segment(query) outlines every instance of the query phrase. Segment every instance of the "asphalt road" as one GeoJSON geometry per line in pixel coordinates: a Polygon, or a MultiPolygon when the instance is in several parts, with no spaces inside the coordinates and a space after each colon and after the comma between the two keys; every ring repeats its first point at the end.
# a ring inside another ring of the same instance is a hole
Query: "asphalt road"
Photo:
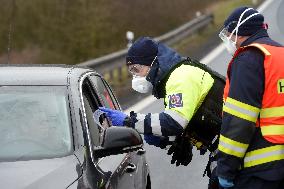
{"type": "MultiPolygon", "coordinates": [[[[194,157],[192,162],[186,167],[176,167],[170,164],[170,156],[166,155],[167,150],[162,150],[158,148],[150,146],[146,144],[145,147],[147,151],[147,159],[150,167],[152,183],[152,189],[170,189],[174,188],[179,189],[203,189],[207,188],[208,178],[202,176],[204,170],[207,162],[208,154],[201,156],[196,150],[194,153],[194,157]]],[[[284,16],[284,0],[275,0],[271,3],[262,12],[265,17],[265,22],[269,24],[269,33],[272,38],[283,44],[284,44],[284,24],[283,20],[284,16]]],[[[229,54],[223,49],[220,54],[211,60],[208,65],[220,73],[225,75],[228,63],[230,59],[229,54]]],[[[154,113],[163,111],[163,101],[157,100],[149,106],[145,108],[140,112],[144,113],[154,113]]]]}

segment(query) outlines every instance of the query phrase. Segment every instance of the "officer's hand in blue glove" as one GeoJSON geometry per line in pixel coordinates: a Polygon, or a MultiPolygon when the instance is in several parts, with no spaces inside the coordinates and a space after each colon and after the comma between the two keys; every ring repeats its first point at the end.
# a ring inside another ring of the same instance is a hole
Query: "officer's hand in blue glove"
{"type": "Polygon", "coordinates": [[[230,180],[225,179],[220,177],[218,177],[219,182],[220,186],[226,189],[226,188],[230,188],[234,186],[234,183],[230,180]]]}
{"type": "Polygon", "coordinates": [[[100,107],[98,108],[105,113],[106,113],[106,116],[110,118],[113,126],[123,126],[123,123],[125,119],[127,116],[127,115],[120,111],[111,109],[110,108],[100,107]]]}
{"type": "Polygon", "coordinates": [[[147,143],[150,145],[155,145],[153,146],[160,147],[162,149],[166,148],[167,144],[168,146],[169,141],[168,137],[158,136],[153,135],[149,134],[144,134],[144,139],[146,142],[147,143]]]}

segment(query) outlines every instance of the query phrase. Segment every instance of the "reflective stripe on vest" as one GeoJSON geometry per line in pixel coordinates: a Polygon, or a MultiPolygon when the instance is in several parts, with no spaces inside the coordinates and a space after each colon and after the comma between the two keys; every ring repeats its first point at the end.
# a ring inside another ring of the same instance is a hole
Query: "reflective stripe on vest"
{"type": "Polygon", "coordinates": [[[279,117],[284,117],[284,106],[280,106],[282,107],[265,108],[262,108],[260,114],[260,118],[264,118],[279,117]]]}
{"type": "MultiPolygon", "coordinates": [[[[275,124],[269,125],[262,125],[261,127],[261,131],[263,135],[268,137],[272,135],[274,136],[278,135],[278,139],[280,137],[284,137],[284,111],[284,107],[275,107],[273,108],[265,108],[261,109],[260,116],[260,117],[262,121],[261,123],[262,123],[266,120],[273,120],[275,124]],[[282,134],[283,136],[281,136],[282,134]]],[[[276,143],[278,142],[276,141],[275,141],[276,143]]],[[[269,139],[272,140],[274,139],[269,139]]]]}
{"type": "Polygon", "coordinates": [[[244,160],[244,167],[246,168],[262,164],[284,159],[284,145],[276,145],[274,146],[273,146],[256,150],[252,151],[246,153],[244,160]]]}

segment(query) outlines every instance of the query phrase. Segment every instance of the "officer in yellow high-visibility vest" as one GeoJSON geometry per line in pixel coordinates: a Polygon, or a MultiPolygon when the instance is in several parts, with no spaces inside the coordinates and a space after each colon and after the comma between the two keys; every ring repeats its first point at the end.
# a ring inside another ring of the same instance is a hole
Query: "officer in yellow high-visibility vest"
{"type": "Polygon", "coordinates": [[[196,61],[181,56],[171,48],[148,37],[142,37],[135,41],[129,50],[126,58],[126,62],[129,72],[133,75],[132,88],[141,93],[151,92],[157,98],[164,98],[165,110],[160,113],[139,114],[132,112],[129,117],[120,111],[104,108],[99,108],[105,112],[115,126],[127,125],[133,127],[143,134],[146,142],[152,145],[163,147],[168,143],[168,136],[179,136],[169,150],[169,154],[173,153],[172,159],[172,163],[186,165],[191,161],[192,155],[192,143],[198,147],[202,151],[206,145],[207,149],[211,144],[215,136],[219,134],[220,124],[221,126],[222,98],[225,81],[222,77],[205,66],[196,61]],[[185,139],[181,136],[187,128],[189,131],[189,139],[185,139]]]}

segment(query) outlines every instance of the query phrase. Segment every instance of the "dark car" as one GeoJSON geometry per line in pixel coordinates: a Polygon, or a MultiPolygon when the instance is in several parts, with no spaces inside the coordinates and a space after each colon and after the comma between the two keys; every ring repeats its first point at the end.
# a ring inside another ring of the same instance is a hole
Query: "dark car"
{"type": "Polygon", "coordinates": [[[0,71],[0,149],[0,182],[1,188],[10,189],[24,188],[35,189],[51,189],[62,188],[95,189],[99,188],[116,189],[147,189],[151,187],[149,171],[145,158],[145,151],[143,147],[143,141],[137,131],[131,128],[123,127],[113,127],[103,113],[96,122],[94,118],[94,112],[101,106],[117,109],[121,108],[106,81],[92,69],[59,65],[0,65],[0,71]]]}

